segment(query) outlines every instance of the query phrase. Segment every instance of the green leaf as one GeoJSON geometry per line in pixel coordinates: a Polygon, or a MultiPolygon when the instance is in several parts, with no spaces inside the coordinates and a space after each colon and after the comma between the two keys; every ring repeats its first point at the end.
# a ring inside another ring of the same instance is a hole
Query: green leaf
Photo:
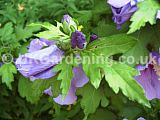
{"type": "Polygon", "coordinates": [[[87,86],[83,87],[83,90],[82,88],[80,92],[79,90],[80,93],[83,97],[81,101],[81,105],[84,110],[85,116],[84,120],[85,119],[87,119],[88,115],[95,112],[99,105],[101,98],[100,94],[101,96],[101,94],[99,90],[97,90],[91,86],[89,85],[85,85],[87,86]]]}
{"type": "Polygon", "coordinates": [[[62,62],[54,67],[53,71],[56,72],[60,72],[58,76],[57,80],[61,80],[61,83],[62,95],[63,100],[67,94],[70,87],[72,78],[73,78],[72,65],[73,64],[68,64],[65,60],[67,59],[64,58],[62,62]]]}
{"type": "Polygon", "coordinates": [[[136,45],[137,41],[134,37],[127,36],[123,35],[114,35],[116,36],[111,36],[107,42],[106,38],[103,40],[96,41],[88,45],[87,50],[82,52],[81,55],[83,59],[84,56],[88,57],[89,58],[84,61],[86,62],[82,62],[83,66],[83,68],[91,83],[95,88],[98,88],[100,84],[101,80],[101,74],[103,77],[103,72],[104,72],[106,80],[115,93],[118,93],[121,88],[123,94],[129,98],[131,100],[135,100],[144,105],[149,107],[150,105],[144,94],[143,90],[139,85],[133,78],[135,76],[139,75],[139,72],[135,69],[125,64],[114,62],[108,58],[111,54],[112,55],[119,53],[125,53],[136,45]],[[99,58],[102,54],[103,59],[100,59],[102,61],[99,61],[99,58]],[[98,64],[97,62],[98,59],[98,64]]]}
{"type": "Polygon", "coordinates": [[[124,115],[127,119],[132,120],[136,119],[138,115],[140,115],[142,112],[142,110],[136,106],[134,105],[135,106],[131,105],[133,106],[129,105],[131,106],[127,105],[129,106],[124,107],[122,111],[123,117],[124,115]]]}
{"type": "Polygon", "coordinates": [[[129,30],[128,34],[135,32],[135,31],[140,29],[141,27],[146,26],[144,25],[148,22],[152,25],[156,23],[156,18],[157,10],[160,9],[160,3],[159,5],[158,0],[144,0],[144,1],[139,3],[138,5],[138,9],[132,17],[131,19],[132,23],[130,26],[130,30],[129,30]]]}
{"type": "Polygon", "coordinates": [[[0,54],[4,52],[9,52],[20,46],[20,44],[16,38],[16,37],[13,24],[10,22],[7,23],[3,26],[5,27],[0,28],[0,54]]]}
{"type": "Polygon", "coordinates": [[[15,31],[16,35],[16,39],[21,40],[25,40],[27,38],[32,37],[34,31],[35,32],[37,31],[41,29],[40,28],[39,26],[28,26],[24,28],[21,26],[16,26],[15,31]]]}
{"type": "Polygon", "coordinates": [[[83,65],[82,66],[85,73],[89,79],[92,85],[97,89],[99,86],[102,78],[100,72],[100,68],[101,66],[97,63],[95,63],[95,60],[98,59],[98,56],[91,52],[85,51],[87,52],[82,52],[81,55],[82,59],[86,62],[82,62],[83,65]],[[88,59],[85,59],[86,58],[88,59]]]}
{"type": "Polygon", "coordinates": [[[63,40],[69,38],[69,36],[64,34],[60,29],[61,26],[62,28],[62,24],[58,22],[57,21],[57,26],[55,26],[49,23],[45,22],[46,23],[41,23],[33,24],[33,23],[28,26],[38,26],[43,27],[47,29],[46,31],[40,32],[34,36],[36,36],[41,38],[50,39],[48,40],[53,40],[54,39],[55,40],[60,39],[58,40],[63,40]]]}
{"type": "Polygon", "coordinates": [[[16,67],[12,64],[11,63],[9,64],[3,64],[0,68],[0,76],[2,76],[2,83],[5,83],[9,89],[12,89],[11,82],[15,81],[14,80],[14,76],[12,75],[17,73],[17,71],[16,67]]]}
{"type": "Polygon", "coordinates": [[[51,85],[52,89],[52,93],[54,97],[57,97],[60,93],[60,81],[57,81],[57,76],[55,76],[51,78],[46,80],[35,80],[33,83],[32,81],[33,85],[32,83],[32,88],[34,92],[34,95],[39,96],[41,96],[43,94],[44,90],[48,89],[51,85]]]}
{"type": "Polygon", "coordinates": [[[92,11],[90,10],[84,10],[80,11],[77,11],[77,16],[76,14],[77,17],[75,18],[79,19],[77,20],[83,23],[85,23],[91,19],[92,17],[92,11]]]}
{"type": "Polygon", "coordinates": [[[37,26],[45,28],[49,30],[53,30],[57,29],[57,27],[47,22],[43,22],[45,23],[33,23],[27,26],[33,26],[31,27],[37,26]]]}
{"type": "Polygon", "coordinates": [[[112,35],[119,34],[123,32],[126,33],[127,32],[125,28],[125,31],[122,27],[120,30],[115,29],[115,24],[111,25],[113,24],[106,24],[105,21],[100,21],[99,23],[98,21],[97,27],[93,28],[93,33],[96,33],[99,38],[102,37],[111,36],[112,35]]]}
{"type": "Polygon", "coordinates": [[[104,37],[99,39],[95,41],[94,41],[87,46],[87,50],[88,50],[95,53],[99,55],[101,54],[110,57],[108,56],[114,55],[120,53],[124,53],[126,52],[136,44],[137,40],[138,39],[133,38],[135,37],[128,36],[125,34],[117,34],[119,35],[115,35],[108,37],[104,37]]]}
{"type": "Polygon", "coordinates": [[[65,34],[70,35],[71,32],[70,25],[68,25],[68,24],[65,20],[63,23],[63,30],[65,34]]]}
{"type": "MultiPolygon", "coordinates": [[[[125,53],[123,54],[124,60],[128,65],[134,66],[138,64],[143,62],[143,64],[145,64],[145,60],[146,56],[150,55],[149,54],[147,49],[143,42],[144,41],[139,40],[138,42],[137,40],[137,43],[125,53]],[[131,63],[129,63],[130,61],[129,60],[130,57],[135,58],[133,60],[135,61],[131,61],[131,63]],[[141,61],[142,60],[144,61],[141,61]]],[[[147,60],[146,62],[148,62],[147,60]]]]}
{"type": "Polygon", "coordinates": [[[9,22],[5,24],[4,27],[3,26],[0,30],[0,40],[3,44],[7,44],[12,43],[16,41],[16,37],[14,33],[13,35],[14,29],[13,28],[13,24],[10,22],[9,22]]]}
{"type": "Polygon", "coordinates": [[[101,104],[104,100],[104,98],[106,98],[105,94],[102,88],[98,89],[96,89],[90,85],[88,84],[86,85],[82,88],[78,89],[78,90],[77,94],[80,95],[82,95],[81,103],[82,109],[84,109],[85,116],[84,120],[87,120],[89,114],[91,114],[95,112],[98,107],[101,101],[101,104]]]}
{"type": "Polygon", "coordinates": [[[51,86],[53,90],[52,91],[53,96],[55,97],[59,95],[60,91],[60,82],[56,80],[57,78],[57,76],[55,76],[49,79],[45,80],[36,80],[33,82],[28,79],[21,76],[19,80],[18,86],[18,90],[20,94],[22,97],[26,97],[26,100],[32,103],[37,103],[41,96],[43,95],[44,91],[45,90],[49,88],[51,86]]]}
{"type": "Polygon", "coordinates": [[[101,106],[103,107],[107,107],[109,104],[109,100],[105,97],[107,96],[103,96],[101,99],[101,106]]]}
{"type": "Polygon", "coordinates": [[[147,26],[141,29],[141,30],[134,33],[132,35],[138,39],[135,45],[131,48],[125,53],[123,55],[124,58],[126,63],[129,65],[134,67],[135,65],[140,64],[147,64],[148,60],[148,58],[149,52],[147,48],[148,48],[148,44],[149,45],[152,47],[148,49],[152,49],[154,48],[155,50],[154,46],[157,46],[157,51],[158,49],[160,44],[159,40],[160,38],[159,33],[160,32],[156,30],[160,27],[158,23],[157,25],[151,26],[147,25],[147,26]],[[129,62],[129,58],[134,59],[134,61],[129,62]],[[148,32],[149,31],[151,32],[148,32]]]}
{"type": "MultiPolygon", "coordinates": [[[[39,91],[38,93],[34,93],[38,91],[35,91],[32,89],[33,82],[32,82],[28,79],[21,76],[19,79],[18,87],[18,91],[21,96],[26,98],[26,100],[32,103],[37,103],[40,98],[41,93],[40,95],[39,91]]],[[[40,86],[35,86],[38,87],[40,86]]]]}
{"type": "Polygon", "coordinates": [[[106,109],[102,109],[101,108],[97,109],[96,113],[92,115],[91,114],[87,120],[117,120],[118,119],[114,113],[106,109]]]}
{"type": "Polygon", "coordinates": [[[144,105],[148,107],[150,107],[150,104],[146,97],[145,97],[143,89],[142,89],[136,81],[136,80],[133,79],[133,77],[139,75],[139,72],[135,69],[131,67],[127,66],[129,65],[121,64],[116,62],[111,65],[112,66],[106,65],[103,67],[105,75],[105,78],[109,85],[113,90],[116,93],[118,93],[121,88],[123,94],[129,98],[131,100],[135,100],[139,102],[139,103],[144,105]]]}

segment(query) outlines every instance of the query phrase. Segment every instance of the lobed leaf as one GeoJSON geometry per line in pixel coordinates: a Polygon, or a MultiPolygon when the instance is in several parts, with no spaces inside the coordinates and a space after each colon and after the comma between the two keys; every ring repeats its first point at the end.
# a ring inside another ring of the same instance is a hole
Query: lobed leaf
{"type": "Polygon", "coordinates": [[[128,36],[125,34],[117,34],[119,35],[114,35],[107,37],[103,37],[95,41],[94,41],[87,46],[87,50],[88,50],[97,54],[98,55],[104,55],[110,57],[108,56],[114,55],[120,53],[124,53],[126,52],[136,44],[137,40],[138,39],[133,38],[135,37],[128,36]]]}
{"type": "Polygon", "coordinates": [[[72,78],[73,78],[72,65],[73,64],[67,64],[67,61],[66,63],[65,58],[60,64],[56,65],[53,69],[54,72],[60,72],[57,79],[60,80],[61,80],[61,86],[60,86],[62,90],[62,98],[64,99],[67,94],[70,87],[72,78]]]}
{"type": "Polygon", "coordinates": [[[2,76],[2,83],[5,83],[9,89],[12,89],[11,82],[15,81],[14,80],[14,76],[12,75],[17,73],[17,70],[15,66],[11,63],[8,64],[3,64],[0,68],[0,76],[2,76]]]}
{"type": "Polygon", "coordinates": [[[130,26],[130,31],[129,29],[128,34],[130,34],[138,30],[142,27],[144,27],[147,22],[148,22],[152,25],[156,23],[156,18],[157,10],[160,9],[160,3],[159,5],[158,0],[144,0],[144,1],[139,3],[138,5],[138,9],[132,17],[131,19],[132,23],[130,26]]]}

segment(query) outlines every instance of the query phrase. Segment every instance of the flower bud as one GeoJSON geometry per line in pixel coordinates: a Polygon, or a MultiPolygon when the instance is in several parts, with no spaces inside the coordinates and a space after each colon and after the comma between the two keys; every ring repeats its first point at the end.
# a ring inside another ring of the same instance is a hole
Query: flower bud
{"type": "Polygon", "coordinates": [[[77,31],[72,33],[71,42],[72,48],[76,48],[77,47],[81,49],[83,49],[85,45],[86,41],[85,35],[81,32],[77,31]]]}

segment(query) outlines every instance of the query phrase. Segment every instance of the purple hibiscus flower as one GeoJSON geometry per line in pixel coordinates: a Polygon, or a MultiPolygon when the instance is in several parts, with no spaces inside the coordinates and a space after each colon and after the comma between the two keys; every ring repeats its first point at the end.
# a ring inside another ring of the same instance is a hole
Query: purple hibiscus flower
{"type": "Polygon", "coordinates": [[[113,14],[113,19],[114,21],[117,25],[117,29],[120,29],[122,24],[126,22],[132,15],[137,9],[137,5],[136,7],[137,2],[142,1],[140,0],[108,0],[108,2],[111,6],[111,7],[113,14]]]}
{"type": "Polygon", "coordinates": [[[47,79],[57,74],[53,72],[52,71],[53,67],[61,61],[63,57],[63,53],[65,53],[56,46],[54,41],[51,41],[43,39],[35,39],[31,41],[29,48],[28,53],[25,54],[20,56],[15,62],[15,64],[19,72],[24,76],[31,79],[31,80],[40,79],[47,79]],[[43,49],[41,48],[45,47],[48,46],[48,47],[43,49]]]}
{"type": "MultiPolygon", "coordinates": [[[[68,94],[67,94],[65,99],[63,101],[62,99],[62,95],[57,96],[59,97],[53,98],[53,99],[55,102],[61,105],[68,105],[72,104],[77,100],[77,96],[75,94],[77,89],[84,86],[84,85],[88,83],[88,78],[85,74],[82,68],[82,65],[77,66],[79,67],[74,67],[73,70],[74,77],[72,79],[71,86],[68,92],[68,94]]],[[[48,89],[44,91],[44,93],[50,96],[52,96],[52,92],[51,87],[49,88],[48,89]]]]}
{"type": "MultiPolygon", "coordinates": [[[[56,75],[58,73],[53,72],[52,70],[54,66],[60,62],[63,58],[63,56],[64,52],[57,47],[55,43],[55,41],[51,41],[43,39],[35,39],[31,41],[29,48],[28,53],[25,54],[21,56],[17,59],[15,63],[20,73],[24,76],[31,79],[31,80],[42,79],[47,79],[52,77],[56,75]]],[[[88,79],[84,72],[82,68],[82,65],[77,66],[79,67],[74,67],[73,70],[74,77],[72,79],[71,85],[67,95],[65,99],[63,101],[62,99],[62,95],[60,95],[56,98],[52,99],[57,103],[63,105],[67,105],[72,104],[77,100],[77,96],[75,95],[76,89],[85,85],[88,81],[88,79]]],[[[85,35],[81,32],[77,31],[72,33],[71,44],[73,48],[79,47],[77,48],[83,49],[86,42],[86,40],[85,35]]],[[[74,25],[72,18],[68,15],[65,15],[62,21],[62,22],[65,21],[69,24],[67,25],[74,25]]],[[[44,93],[50,96],[52,96],[52,88],[50,87],[44,91],[44,93]]]]}
{"type": "Polygon", "coordinates": [[[160,79],[159,81],[160,75],[160,54],[159,54],[156,52],[152,52],[150,56],[150,60],[151,59],[147,65],[145,66],[138,65],[137,68],[141,73],[141,75],[140,76],[136,76],[135,78],[138,82],[143,88],[145,91],[146,97],[150,100],[157,98],[160,99],[160,79]]]}
{"type": "Polygon", "coordinates": [[[77,48],[75,47],[82,49],[84,48],[86,41],[85,35],[81,32],[79,31],[74,32],[72,33],[71,42],[72,48],[77,48]]]}
{"type": "MultiPolygon", "coordinates": [[[[52,71],[53,67],[61,61],[63,57],[64,52],[61,50],[56,46],[54,41],[51,41],[43,39],[35,39],[31,41],[29,48],[28,53],[25,54],[21,56],[17,59],[15,63],[20,73],[24,76],[31,79],[31,80],[42,79],[47,79],[52,77],[57,74],[52,71]],[[43,47],[48,47],[43,49],[42,49],[43,47]]],[[[56,98],[54,98],[54,101],[59,104],[63,105],[67,105],[72,104],[77,100],[77,96],[75,95],[76,89],[85,85],[88,81],[88,79],[83,70],[81,65],[78,66],[73,68],[74,77],[73,77],[71,86],[67,95],[63,102],[62,97],[62,95],[60,95],[56,98]]],[[[44,93],[50,96],[52,96],[52,91],[50,86],[49,88],[44,91],[44,93]]]]}

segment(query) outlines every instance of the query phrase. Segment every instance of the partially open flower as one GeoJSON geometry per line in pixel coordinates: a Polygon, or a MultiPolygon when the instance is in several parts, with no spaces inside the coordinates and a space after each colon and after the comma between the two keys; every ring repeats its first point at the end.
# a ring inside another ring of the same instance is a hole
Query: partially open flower
{"type": "Polygon", "coordinates": [[[62,23],[65,21],[67,22],[70,27],[71,25],[75,27],[77,30],[77,26],[75,22],[72,17],[67,14],[63,16],[62,23]]]}
{"type": "Polygon", "coordinates": [[[51,41],[43,39],[34,39],[30,44],[28,52],[30,52],[23,55],[22,55],[17,59],[15,63],[17,68],[22,75],[26,77],[32,79],[30,80],[41,79],[46,79],[51,77],[57,74],[53,72],[52,71],[53,67],[61,61],[63,57],[63,51],[58,48],[55,44],[54,41],[51,41]],[[45,47],[48,46],[48,47],[43,49],[41,48],[45,47]]]}

